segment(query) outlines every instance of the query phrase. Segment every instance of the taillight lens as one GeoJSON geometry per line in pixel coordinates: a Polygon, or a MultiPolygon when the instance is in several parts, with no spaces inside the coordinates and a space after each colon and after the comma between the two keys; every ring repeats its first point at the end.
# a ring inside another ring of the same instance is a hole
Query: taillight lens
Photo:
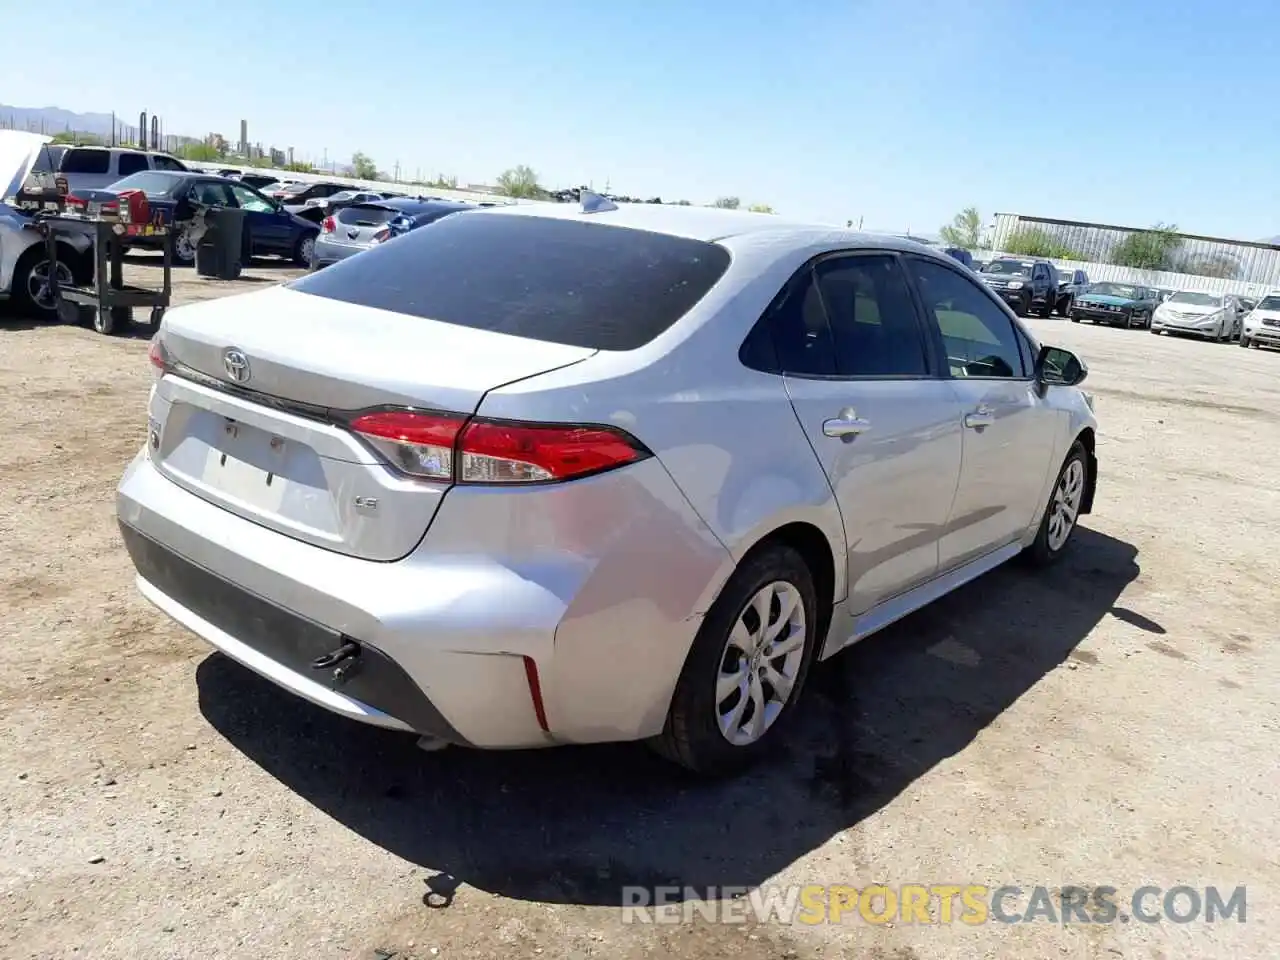
{"type": "Polygon", "coordinates": [[[336,228],[336,222],[334,217],[330,216],[324,219],[322,223],[322,232],[326,234],[335,232],[336,228]]]}
{"type": "Polygon", "coordinates": [[[458,477],[460,482],[491,483],[541,482],[568,479],[609,469],[639,460],[644,455],[632,440],[608,428],[549,425],[508,424],[479,420],[468,423],[459,442],[460,458],[458,477]]]}
{"type": "Polygon", "coordinates": [[[394,466],[406,473],[427,479],[449,481],[453,478],[454,452],[457,436],[466,420],[461,417],[405,411],[383,411],[358,416],[350,425],[352,430],[359,434],[394,466]]]}
{"type": "Polygon", "coordinates": [[[513,423],[413,411],[381,411],[358,416],[349,426],[398,469],[413,476],[444,482],[491,484],[540,483],[569,480],[636,462],[650,455],[646,449],[626,434],[608,427],[513,423]]]}
{"type": "Polygon", "coordinates": [[[390,239],[392,235],[392,231],[387,227],[383,227],[374,234],[372,238],[372,242],[380,244],[390,239]]]}
{"type": "Polygon", "coordinates": [[[169,361],[168,353],[159,335],[152,337],[148,352],[148,357],[154,379],[159,380],[168,369],[169,361]]]}

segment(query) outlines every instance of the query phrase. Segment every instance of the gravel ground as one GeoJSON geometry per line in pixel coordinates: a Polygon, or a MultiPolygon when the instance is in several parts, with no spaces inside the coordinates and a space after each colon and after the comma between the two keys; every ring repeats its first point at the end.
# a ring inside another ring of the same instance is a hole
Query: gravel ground
{"type": "MultiPolygon", "coordinates": [[[[446,957],[769,958],[1273,958],[1280,788],[1276,765],[1280,540],[1280,354],[1036,319],[1037,332],[1086,356],[1101,423],[1099,500],[1068,561],[1047,575],[1002,568],[819,669],[794,750],[740,780],[715,786],[688,782],[633,745],[523,753],[419,752],[410,739],[344,722],[269,686],[161,617],[139,598],[113,523],[113,486],[144,437],[148,330],[127,338],[0,318],[0,488],[8,505],[0,522],[0,957],[34,957],[446,957]],[[1142,885],[1247,886],[1247,922],[938,925],[622,924],[621,884],[743,885],[766,883],[1112,885],[1123,893],[1142,885]]],[[[179,299],[214,297],[294,274],[268,265],[234,285],[181,276],[179,299]]]]}

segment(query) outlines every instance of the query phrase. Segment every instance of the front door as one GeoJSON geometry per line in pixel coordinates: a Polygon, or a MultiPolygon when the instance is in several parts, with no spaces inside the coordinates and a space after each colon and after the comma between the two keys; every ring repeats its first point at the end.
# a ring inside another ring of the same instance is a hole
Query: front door
{"type": "Polygon", "coordinates": [[[1022,538],[1032,522],[1044,496],[1058,426],[1057,415],[1042,397],[1033,375],[1028,348],[1024,349],[1012,319],[977,283],[945,265],[913,256],[907,262],[946,358],[963,434],[963,464],[954,503],[940,547],[940,569],[945,572],[1022,538]]]}
{"type": "Polygon", "coordinates": [[[248,244],[251,254],[287,253],[292,240],[292,232],[290,228],[288,215],[279,210],[276,205],[256,191],[242,184],[232,183],[231,190],[237,203],[245,212],[245,230],[248,235],[248,244]]]}
{"type": "Polygon", "coordinates": [[[855,616],[933,577],[938,569],[938,547],[957,484],[961,461],[959,407],[948,382],[933,372],[923,329],[898,256],[887,252],[857,252],[825,258],[796,281],[774,320],[775,341],[788,392],[799,420],[832,485],[846,529],[850,612],[855,616]]]}

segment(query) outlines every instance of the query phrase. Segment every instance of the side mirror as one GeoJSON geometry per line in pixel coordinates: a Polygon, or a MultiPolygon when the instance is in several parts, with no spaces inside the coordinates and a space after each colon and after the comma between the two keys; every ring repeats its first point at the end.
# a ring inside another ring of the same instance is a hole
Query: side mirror
{"type": "Polygon", "coordinates": [[[1059,385],[1064,386],[1075,386],[1084,381],[1088,373],[1086,364],[1072,352],[1063,348],[1048,346],[1043,346],[1040,351],[1035,366],[1035,378],[1041,384],[1047,386],[1059,385]]]}

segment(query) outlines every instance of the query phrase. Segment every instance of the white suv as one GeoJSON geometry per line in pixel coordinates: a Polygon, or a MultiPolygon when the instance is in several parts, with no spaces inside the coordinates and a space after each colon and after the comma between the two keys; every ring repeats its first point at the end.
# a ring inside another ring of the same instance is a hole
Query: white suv
{"type": "Polygon", "coordinates": [[[1271,292],[1261,299],[1255,308],[1245,316],[1239,342],[1241,347],[1264,346],[1280,347],[1280,292],[1271,292]]]}
{"type": "Polygon", "coordinates": [[[126,176],[149,169],[179,171],[189,170],[186,165],[167,154],[126,147],[85,146],[49,144],[33,172],[54,172],[66,178],[68,190],[105,188],[126,176]]]}

